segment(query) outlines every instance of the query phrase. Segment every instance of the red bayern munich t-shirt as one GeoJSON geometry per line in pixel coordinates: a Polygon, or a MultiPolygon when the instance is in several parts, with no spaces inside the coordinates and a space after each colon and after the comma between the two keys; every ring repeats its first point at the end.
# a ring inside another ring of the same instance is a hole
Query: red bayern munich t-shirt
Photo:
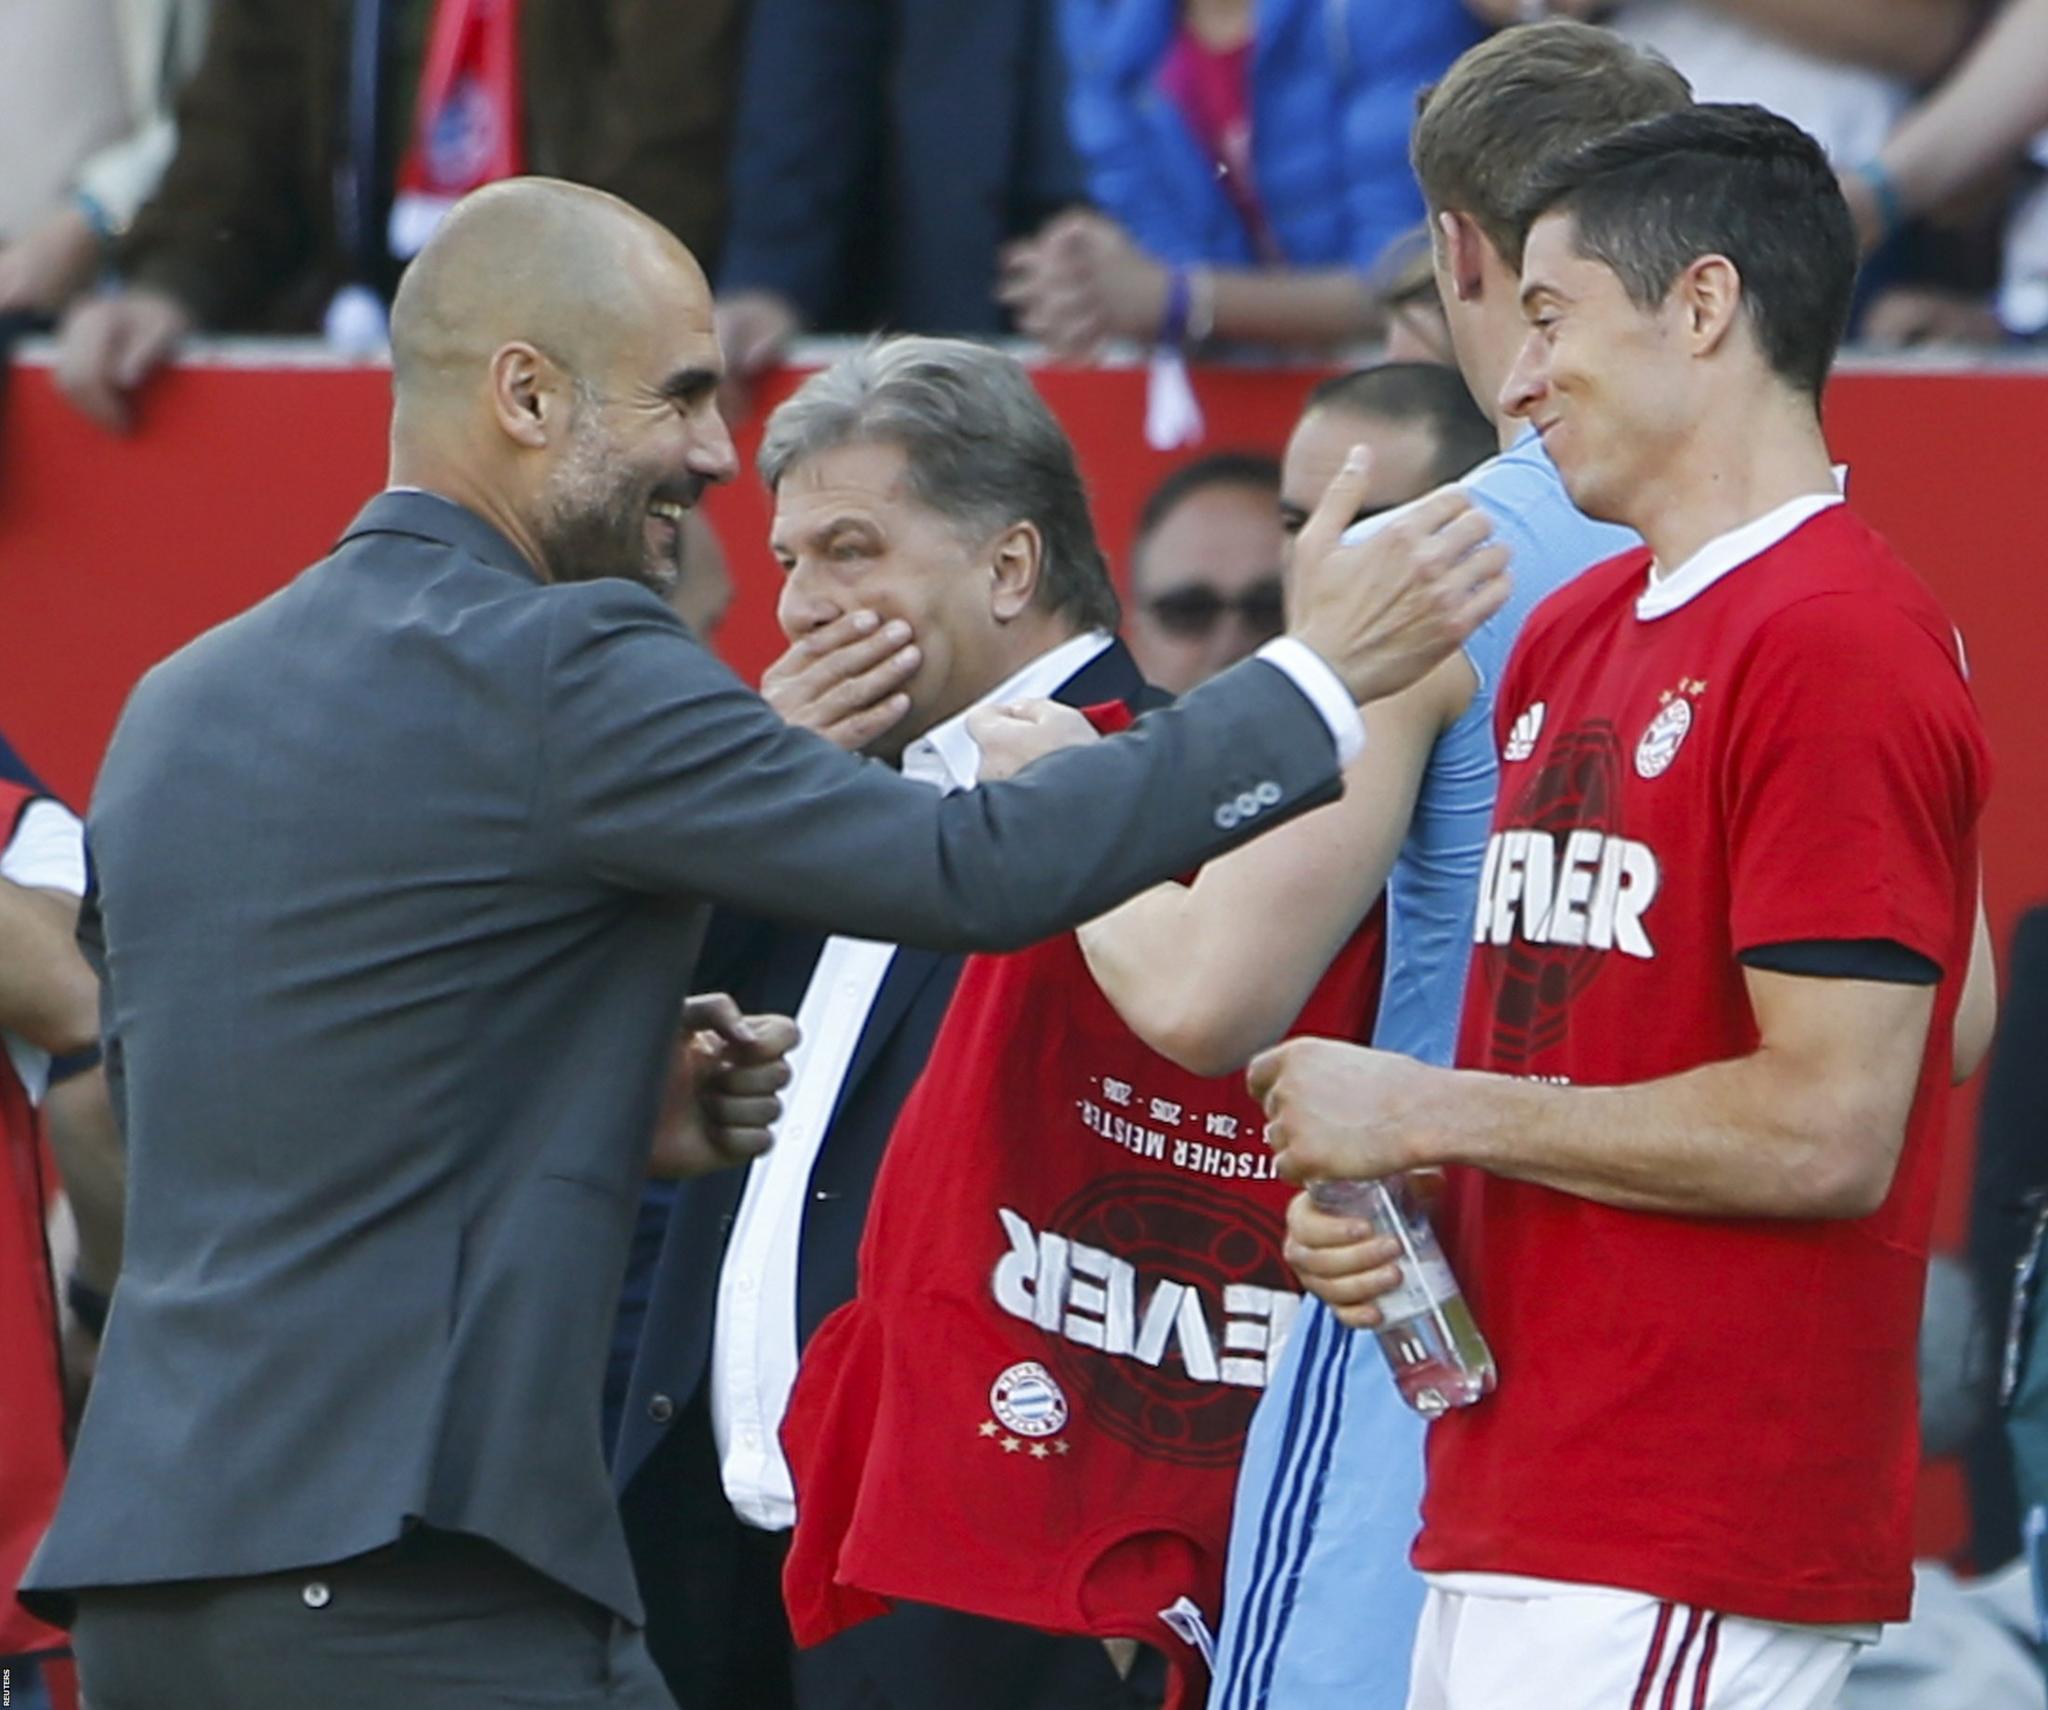
{"type": "Polygon", "coordinates": [[[1942,978],[1897,1178],[1880,1211],[1859,1221],[1713,1219],[1632,1212],[1471,1170],[1452,1171],[1443,1237],[1501,1370],[1497,1393],[1433,1426],[1418,1566],[1428,1573],[1488,1572],[1611,1586],[1757,1619],[1832,1624],[1904,1619],[1909,1610],[1912,1500],[1917,1462],[1915,1350],[1950,1073],[1952,1020],[1970,950],[1988,757],[1954,630],[1925,588],[1847,507],[1808,499],[1723,539],[1652,589],[1644,549],[1588,572],[1537,608],[1510,663],[1499,699],[1501,795],[1483,873],[1459,1062],[1472,1068],[1588,1086],[1639,1083],[1750,1053],[1759,1041],[1738,956],[1761,945],[1889,939],[1940,966],[1942,978]]]}
{"type": "MultiPolygon", "coordinates": [[[[1199,1705],[1207,1686],[1206,1632],[1217,1625],[1233,1491],[1249,1419],[1293,1323],[1300,1287],[1283,1259],[1284,1209],[1294,1190],[1276,1175],[1261,1113],[1239,1074],[1204,1079],[1150,1050],[1129,1030],[1091,975],[1072,933],[1012,954],[968,958],[925,1068],[892,1130],[861,1241],[858,1295],[828,1317],[805,1348],[781,1434],[797,1492],[797,1519],[783,1581],[795,1641],[812,1646],[904,1598],[1054,1632],[1137,1638],[1164,1650],[1171,1670],[1167,1710],[1199,1705]]],[[[1369,1039],[1383,976],[1383,912],[1376,908],[1325,971],[1292,1031],[1369,1039]]],[[[1121,729],[1131,721],[1121,705],[1087,710],[1100,729],[1121,729]]]]}

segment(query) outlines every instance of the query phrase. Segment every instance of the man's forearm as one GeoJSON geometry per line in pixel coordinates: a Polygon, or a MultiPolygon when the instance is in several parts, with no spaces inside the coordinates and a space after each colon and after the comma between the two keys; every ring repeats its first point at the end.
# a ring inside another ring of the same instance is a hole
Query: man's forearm
{"type": "Polygon", "coordinates": [[[97,983],[73,940],[77,909],[63,897],[0,880],[0,1028],[15,1034],[41,1049],[59,1055],[84,1049],[94,1042],[98,1034],[97,983]]]}
{"type": "Polygon", "coordinates": [[[1359,275],[1345,270],[1317,271],[1226,271],[1213,273],[1213,336],[1225,341],[1327,348],[1375,336],[1382,320],[1370,290],[1359,275]]]}
{"type": "Polygon", "coordinates": [[[1944,71],[1967,40],[1977,15],[1971,0],[1886,0],[1885,4],[1842,4],[1840,0],[1707,0],[1712,8],[1747,22],[1811,54],[1863,65],[1915,83],[1925,83],[1944,71]]]}
{"type": "Polygon", "coordinates": [[[72,1206],[80,1240],[76,1273],[85,1284],[103,1294],[111,1293],[120,1262],[126,1168],[124,1147],[110,1099],[104,1069],[95,1068],[51,1087],[43,1103],[46,1127],[59,1172],[72,1206]]]}
{"type": "Polygon", "coordinates": [[[1631,1086],[1605,1088],[1566,1086],[1460,1072],[1447,1073],[1439,1131],[1427,1137],[1417,1163],[1463,1163],[1624,1209],[1699,1216],[1812,1218],[1857,1217],[1874,1210],[1888,1190],[1902,1141],[1905,1111],[1878,1089],[1814,1074],[1805,1062],[1762,1047],[1750,1056],[1631,1086]]]}
{"type": "Polygon", "coordinates": [[[2048,83],[2039,70],[2048,60],[2048,0],[2014,0],[2006,12],[1993,23],[1952,77],[1897,128],[1881,153],[1909,213],[1923,211],[1964,190],[2012,159],[2030,136],[2048,122],[2048,83]]]}

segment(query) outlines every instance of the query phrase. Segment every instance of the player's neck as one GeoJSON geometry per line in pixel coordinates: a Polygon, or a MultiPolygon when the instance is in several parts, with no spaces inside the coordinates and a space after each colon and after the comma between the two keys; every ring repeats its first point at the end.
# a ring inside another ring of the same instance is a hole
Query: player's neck
{"type": "Polygon", "coordinates": [[[1645,483],[1638,515],[1629,519],[1652,550],[1659,577],[1685,565],[1702,547],[1802,496],[1832,494],[1837,490],[1832,463],[1818,423],[1807,406],[1790,399],[1763,407],[1728,412],[1719,419],[1706,421],[1674,455],[1662,476],[1645,483]]]}

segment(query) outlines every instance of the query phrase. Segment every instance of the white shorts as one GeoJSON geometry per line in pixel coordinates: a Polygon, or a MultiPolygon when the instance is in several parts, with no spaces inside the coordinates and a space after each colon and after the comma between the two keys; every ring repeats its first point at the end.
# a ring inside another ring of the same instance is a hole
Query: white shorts
{"type": "Polygon", "coordinates": [[[1418,1630],[1407,1710],[1824,1710],[1834,1704],[1861,1643],[1876,1631],[1788,1626],[1735,1617],[1607,1588],[1470,1575],[1432,1577],[1418,1630]]]}

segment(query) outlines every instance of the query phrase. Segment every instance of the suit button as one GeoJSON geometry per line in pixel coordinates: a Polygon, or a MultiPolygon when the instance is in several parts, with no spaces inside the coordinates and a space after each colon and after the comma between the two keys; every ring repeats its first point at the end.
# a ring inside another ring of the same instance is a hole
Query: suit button
{"type": "Polygon", "coordinates": [[[1247,791],[1237,796],[1235,804],[1240,820],[1247,820],[1257,815],[1263,805],[1253,791],[1247,791]]]}
{"type": "Polygon", "coordinates": [[[331,1600],[331,1592],[327,1584],[317,1580],[306,1583],[302,1591],[302,1600],[309,1609],[317,1610],[326,1607],[331,1600]]]}
{"type": "Polygon", "coordinates": [[[662,1394],[656,1394],[648,1401],[648,1415],[653,1422],[665,1425],[673,1419],[675,1407],[671,1398],[662,1394]]]}
{"type": "Polygon", "coordinates": [[[1214,822],[1219,829],[1227,832],[1236,829],[1241,817],[1237,808],[1233,803],[1226,803],[1215,809],[1214,822]]]}
{"type": "Polygon", "coordinates": [[[1271,807],[1279,804],[1283,793],[1279,785],[1270,779],[1257,784],[1254,794],[1256,799],[1262,806],[1271,807]]]}

